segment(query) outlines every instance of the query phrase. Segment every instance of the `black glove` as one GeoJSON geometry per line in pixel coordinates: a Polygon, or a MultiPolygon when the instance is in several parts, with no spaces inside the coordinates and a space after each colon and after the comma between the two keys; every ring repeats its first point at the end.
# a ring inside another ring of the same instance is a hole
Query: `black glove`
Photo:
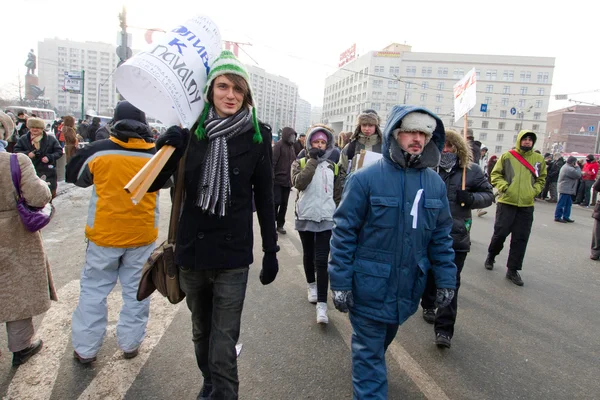
{"type": "Polygon", "coordinates": [[[317,159],[325,154],[325,151],[318,148],[312,148],[308,150],[309,156],[309,157],[313,159],[317,159]]]}
{"type": "Polygon", "coordinates": [[[474,201],[474,197],[473,194],[466,190],[457,190],[456,195],[456,200],[458,204],[464,207],[469,208],[470,208],[474,201]]]}
{"type": "Polygon", "coordinates": [[[354,305],[354,303],[352,291],[340,291],[332,290],[332,298],[334,305],[336,309],[343,313],[347,313],[354,305]]]}
{"type": "Polygon", "coordinates": [[[263,285],[267,285],[274,281],[277,275],[279,269],[277,257],[275,252],[265,252],[263,258],[262,268],[260,274],[260,280],[263,285]]]}
{"type": "Polygon", "coordinates": [[[157,150],[160,150],[161,146],[168,145],[175,147],[177,152],[182,156],[184,152],[188,142],[188,138],[190,133],[188,129],[181,128],[175,125],[168,128],[166,132],[158,137],[155,144],[157,150]]]}
{"type": "Polygon", "coordinates": [[[448,306],[451,302],[455,294],[455,290],[454,289],[444,288],[440,288],[442,289],[437,289],[436,295],[435,306],[437,308],[444,308],[448,306]]]}

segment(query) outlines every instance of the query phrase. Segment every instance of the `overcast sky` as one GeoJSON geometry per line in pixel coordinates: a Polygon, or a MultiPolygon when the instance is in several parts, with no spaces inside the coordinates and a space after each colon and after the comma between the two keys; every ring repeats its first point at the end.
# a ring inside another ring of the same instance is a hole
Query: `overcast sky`
{"type": "MultiPolygon", "coordinates": [[[[26,71],[24,64],[29,48],[37,49],[38,41],[55,37],[77,41],[97,41],[116,44],[119,12],[124,3],[127,7],[129,31],[133,34],[134,48],[144,48],[143,31],[132,27],[170,29],[197,14],[209,15],[219,26],[223,40],[252,43],[244,48],[256,63],[269,72],[287,77],[298,85],[300,96],[314,105],[322,105],[324,78],[336,70],[340,53],[356,42],[359,54],[372,50],[378,50],[393,42],[410,44],[415,52],[463,53],[556,57],[552,94],[572,94],[571,99],[600,104],[600,54],[596,45],[600,30],[597,21],[597,0],[576,0],[554,5],[547,1],[532,0],[474,1],[336,1],[326,0],[278,1],[227,1],[173,0],[163,1],[133,0],[22,0],[5,2],[0,34],[4,56],[0,64],[0,94],[16,93],[18,73],[23,77],[26,71]]],[[[551,100],[550,110],[565,107],[574,103],[551,100]]],[[[255,63],[241,51],[240,57],[244,62],[255,63]]],[[[38,68],[43,68],[44,60],[38,58],[38,68]]]]}

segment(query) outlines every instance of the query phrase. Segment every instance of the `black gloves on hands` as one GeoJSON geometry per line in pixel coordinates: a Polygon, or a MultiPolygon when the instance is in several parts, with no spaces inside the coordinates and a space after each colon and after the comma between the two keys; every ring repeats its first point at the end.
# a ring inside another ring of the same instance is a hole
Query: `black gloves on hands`
{"type": "Polygon", "coordinates": [[[444,288],[440,288],[442,289],[437,289],[436,295],[435,306],[437,308],[444,308],[448,306],[451,302],[455,294],[455,290],[454,289],[444,288]]]}
{"type": "Polygon", "coordinates": [[[325,151],[318,148],[310,148],[308,152],[310,158],[315,159],[317,159],[325,154],[325,151]]]}
{"type": "Polygon", "coordinates": [[[274,281],[277,275],[279,269],[278,262],[276,255],[276,252],[265,252],[263,258],[262,269],[260,273],[260,280],[263,285],[267,285],[274,281]]]}
{"type": "Polygon", "coordinates": [[[158,151],[159,149],[165,145],[169,145],[175,147],[177,152],[182,156],[184,152],[188,142],[189,135],[190,133],[188,129],[181,128],[175,125],[168,128],[166,132],[158,137],[155,144],[158,151]]]}
{"type": "Polygon", "coordinates": [[[468,191],[466,190],[457,190],[456,195],[456,200],[458,204],[465,207],[470,208],[474,201],[474,195],[468,191]]]}
{"type": "Polygon", "coordinates": [[[339,311],[343,313],[347,313],[354,305],[354,303],[352,291],[340,291],[332,290],[332,298],[335,308],[339,311]]]}

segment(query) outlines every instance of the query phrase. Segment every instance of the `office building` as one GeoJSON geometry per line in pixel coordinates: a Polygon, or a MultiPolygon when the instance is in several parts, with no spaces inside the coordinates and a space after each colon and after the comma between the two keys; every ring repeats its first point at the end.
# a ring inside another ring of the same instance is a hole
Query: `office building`
{"type": "Polygon", "coordinates": [[[298,134],[305,133],[308,129],[311,124],[311,104],[307,101],[299,97],[297,104],[296,119],[295,130],[298,134]]]}
{"type": "Polygon", "coordinates": [[[547,122],[547,134],[544,147],[544,152],[562,152],[567,153],[576,152],[586,154],[599,152],[598,145],[598,130],[600,127],[600,106],[573,105],[568,107],[553,111],[548,113],[547,122]]]}

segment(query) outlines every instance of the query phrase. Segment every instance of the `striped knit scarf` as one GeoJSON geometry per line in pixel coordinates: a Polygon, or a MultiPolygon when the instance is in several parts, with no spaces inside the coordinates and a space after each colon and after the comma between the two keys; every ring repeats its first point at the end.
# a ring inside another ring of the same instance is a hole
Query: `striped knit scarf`
{"type": "Polygon", "coordinates": [[[228,140],[239,135],[252,125],[252,115],[247,108],[243,108],[235,115],[220,119],[211,106],[204,126],[209,142],[205,165],[198,190],[197,206],[213,215],[225,216],[230,196],[229,162],[228,157],[228,140]]]}

